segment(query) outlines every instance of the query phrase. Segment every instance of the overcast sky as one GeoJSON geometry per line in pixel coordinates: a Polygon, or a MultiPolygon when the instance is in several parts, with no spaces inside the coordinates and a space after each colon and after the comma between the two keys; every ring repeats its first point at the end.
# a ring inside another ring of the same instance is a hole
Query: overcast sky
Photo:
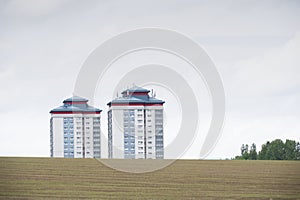
{"type": "MultiPolygon", "coordinates": [[[[0,0],[0,7],[0,156],[50,156],[50,143],[49,128],[50,110],[61,105],[62,101],[72,95],[76,78],[82,65],[92,51],[108,39],[122,32],[145,27],[158,27],[177,31],[190,37],[204,48],[216,65],[224,84],[226,99],[226,118],[222,134],[215,148],[207,158],[230,158],[240,153],[240,146],[244,143],[256,143],[258,148],[268,140],[279,139],[292,139],[300,141],[300,54],[300,1],[148,1],[110,1],[26,0],[0,0]]],[[[103,96],[98,97],[95,106],[103,109],[101,125],[104,133],[107,134],[106,125],[107,107],[105,103],[110,100],[111,95],[103,91],[103,96]]],[[[167,138],[173,137],[170,132],[176,132],[178,117],[172,117],[169,111],[175,108],[169,105],[166,111],[168,122],[165,132],[167,138]]],[[[203,134],[200,130],[194,143],[183,158],[198,158],[203,134]]],[[[147,58],[147,53],[123,59],[119,65],[130,66],[133,61],[140,64],[147,58]]],[[[172,96],[157,88],[157,97],[173,103],[172,96]]],[[[167,58],[161,53],[158,57],[172,62],[172,58],[167,58]]]]}

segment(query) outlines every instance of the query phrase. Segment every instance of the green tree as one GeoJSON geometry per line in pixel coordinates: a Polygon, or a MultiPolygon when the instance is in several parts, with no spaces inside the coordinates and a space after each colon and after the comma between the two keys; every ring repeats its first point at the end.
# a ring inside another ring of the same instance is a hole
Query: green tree
{"type": "Polygon", "coordinates": [[[297,141],[296,148],[296,160],[300,160],[300,143],[298,142],[297,141]]]}
{"type": "Polygon", "coordinates": [[[267,151],[269,147],[270,143],[271,142],[267,141],[266,144],[263,144],[261,150],[258,154],[258,159],[261,160],[267,160],[267,151]]]}
{"type": "Polygon", "coordinates": [[[235,159],[240,160],[248,160],[249,159],[248,144],[242,144],[241,149],[241,156],[236,156],[235,159]]]}
{"type": "Polygon", "coordinates": [[[281,140],[277,139],[275,140],[262,145],[262,148],[258,155],[258,159],[263,160],[299,160],[300,158],[300,147],[299,142],[297,143],[296,141],[287,139],[285,143],[281,140]]]}
{"type": "Polygon", "coordinates": [[[249,152],[248,145],[244,143],[241,147],[241,156],[236,156],[235,159],[246,160],[257,160],[255,159],[264,160],[300,160],[300,143],[293,140],[289,140],[287,139],[284,143],[281,139],[277,139],[271,142],[267,141],[266,143],[262,145],[261,151],[257,152],[255,143],[252,144],[249,152]]]}
{"type": "Polygon", "coordinates": [[[296,145],[296,141],[292,140],[288,140],[288,138],[285,143],[284,154],[284,159],[287,160],[296,160],[297,158],[297,152],[296,145]]]}
{"type": "Polygon", "coordinates": [[[278,139],[277,139],[273,141],[272,141],[269,148],[268,149],[267,153],[268,157],[268,160],[283,160],[285,156],[284,157],[285,145],[282,140],[278,139]]]}
{"type": "Polygon", "coordinates": [[[256,146],[254,142],[251,146],[249,154],[249,159],[252,160],[256,160],[257,159],[257,155],[256,146]]]}

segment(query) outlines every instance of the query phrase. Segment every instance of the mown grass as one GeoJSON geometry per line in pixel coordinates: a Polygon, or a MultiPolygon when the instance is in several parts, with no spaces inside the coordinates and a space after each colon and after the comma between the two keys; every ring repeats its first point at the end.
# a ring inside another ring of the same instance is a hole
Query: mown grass
{"type": "MultiPolygon", "coordinates": [[[[52,158],[22,158],[0,157],[0,199],[36,199],[53,198],[86,199],[86,198],[97,199],[213,199],[300,199],[300,162],[294,161],[237,161],[181,160],[176,161],[171,165],[158,171],[138,174],[121,172],[108,168],[95,159],[74,159],[52,158]]],[[[138,162],[133,159],[125,162],[138,162]]]]}

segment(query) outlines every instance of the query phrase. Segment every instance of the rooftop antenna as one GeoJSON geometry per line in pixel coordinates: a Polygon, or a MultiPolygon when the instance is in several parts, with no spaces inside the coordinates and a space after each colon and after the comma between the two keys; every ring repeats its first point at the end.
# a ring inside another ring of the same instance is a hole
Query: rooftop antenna
{"type": "Polygon", "coordinates": [[[155,91],[153,97],[156,97],[156,93],[155,91]]]}
{"type": "Polygon", "coordinates": [[[151,97],[153,97],[154,96],[153,89],[151,89],[151,97]]]}

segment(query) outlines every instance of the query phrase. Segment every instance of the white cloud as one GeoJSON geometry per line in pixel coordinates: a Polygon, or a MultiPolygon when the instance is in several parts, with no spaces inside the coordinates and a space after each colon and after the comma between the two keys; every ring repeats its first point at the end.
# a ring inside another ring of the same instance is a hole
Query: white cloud
{"type": "Polygon", "coordinates": [[[43,15],[52,14],[50,13],[54,11],[68,2],[70,1],[68,0],[25,0],[27,1],[19,0],[12,0],[8,1],[5,7],[4,12],[7,14],[16,16],[21,17],[37,17],[43,15]]]}
{"type": "Polygon", "coordinates": [[[233,79],[232,78],[233,89],[241,94],[250,96],[254,94],[265,95],[279,94],[288,91],[294,90],[294,92],[300,92],[296,90],[300,85],[300,78],[299,80],[300,69],[299,65],[300,63],[300,59],[299,55],[300,49],[300,34],[298,33],[285,45],[283,47],[274,49],[268,52],[263,55],[259,55],[256,57],[249,60],[239,62],[235,66],[237,70],[233,79]]]}

